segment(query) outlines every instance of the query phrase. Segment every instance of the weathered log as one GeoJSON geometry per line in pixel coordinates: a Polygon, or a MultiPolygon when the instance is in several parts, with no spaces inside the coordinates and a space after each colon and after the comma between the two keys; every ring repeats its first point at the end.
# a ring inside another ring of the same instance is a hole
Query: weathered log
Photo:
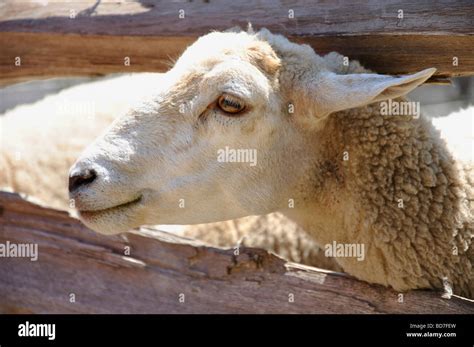
{"type": "Polygon", "coordinates": [[[402,295],[388,288],[362,282],[343,274],[289,263],[261,249],[241,248],[236,256],[235,249],[226,250],[209,247],[196,241],[149,229],[129,232],[126,237],[98,235],[64,212],[45,208],[32,203],[13,193],[0,192],[0,244],[38,244],[38,261],[26,258],[0,257],[0,313],[297,313],[474,313],[474,304],[458,298],[442,299],[440,293],[432,291],[413,291],[402,295]]]}
{"type": "Polygon", "coordinates": [[[73,2],[49,2],[45,0],[32,3],[10,1],[0,5],[0,85],[40,78],[69,75],[102,75],[110,73],[148,71],[163,71],[168,68],[170,59],[176,57],[199,36],[213,30],[223,30],[236,25],[245,27],[250,21],[256,29],[265,27],[299,42],[311,44],[319,54],[335,51],[362,62],[365,66],[381,73],[401,74],[413,72],[435,66],[438,70],[432,81],[438,81],[448,77],[474,74],[474,4],[469,0],[423,0],[414,2],[407,0],[381,1],[352,0],[338,1],[273,1],[257,2],[246,0],[233,3],[208,1],[180,2],[154,1],[124,2],[89,1],[73,2]],[[131,65],[123,64],[128,56],[131,65]],[[22,65],[16,65],[19,57],[22,65]]]}

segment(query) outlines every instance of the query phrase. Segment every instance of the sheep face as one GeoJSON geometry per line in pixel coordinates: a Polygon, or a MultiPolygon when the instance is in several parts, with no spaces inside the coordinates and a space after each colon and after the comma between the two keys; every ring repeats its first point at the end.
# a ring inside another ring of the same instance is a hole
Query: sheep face
{"type": "MultiPolygon", "coordinates": [[[[144,87],[144,100],[113,123],[106,133],[87,148],[70,171],[70,195],[84,223],[98,232],[111,234],[125,231],[144,224],[194,224],[239,218],[247,215],[264,214],[287,207],[295,192],[311,178],[309,174],[319,162],[318,132],[325,116],[331,112],[368,103],[383,91],[390,97],[387,77],[378,79],[377,83],[352,77],[348,82],[327,70],[321,58],[308,47],[294,44],[281,37],[262,30],[259,34],[237,33],[213,33],[202,37],[186,50],[171,70],[162,77],[157,77],[156,84],[144,87]],[[366,88],[360,88],[357,82],[367,82],[366,88]]],[[[431,74],[425,73],[417,80],[426,79],[431,74]]]]}
{"type": "Polygon", "coordinates": [[[122,232],[143,224],[189,224],[231,219],[253,214],[264,214],[278,209],[285,192],[285,187],[291,184],[295,169],[286,163],[295,159],[295,149],[303,147],[303,142],[291,127],[287,113],[283,112],[277,77],[280,61],[268,44],[245,33],[213,33],[201,38],[184,53],[168,73],[157,78],[155,86],[146,87],[153,90],[142,102],[116,121],[104,135],[87,148],[70,171],[70,195],[84,223],[93,229],[103,233],[122,232]]]}

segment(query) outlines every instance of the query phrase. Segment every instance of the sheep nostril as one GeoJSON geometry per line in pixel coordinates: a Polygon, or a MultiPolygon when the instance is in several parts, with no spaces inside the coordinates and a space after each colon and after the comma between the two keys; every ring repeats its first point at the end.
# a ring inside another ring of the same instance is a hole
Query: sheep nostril
{"type": "Polygon", "coordinates": [[[85,170],[71,173],[70,177],[69,178],[69,192],[72,192],[80,187],[88,184],[93,182],[96,178],[97,176],[96,171],[92,169],[92,170],[87,169],[85,170]]]}

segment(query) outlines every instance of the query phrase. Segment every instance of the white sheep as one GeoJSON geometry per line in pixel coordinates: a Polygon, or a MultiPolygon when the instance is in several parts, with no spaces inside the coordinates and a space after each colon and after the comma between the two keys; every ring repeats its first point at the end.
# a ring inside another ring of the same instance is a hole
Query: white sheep
{"type": "Polygon", "coordinates": [[[432,68],[410,76],[395,77],[372,74],[353,61],[348,68],[336,53],[321,59],[309,46],[293,44],[283,37],[262,30],[258,33],[212,33],[201,38],[187,50],[163,79],[150,73],[148,81],[124,90],[138,92],[145,100],[114,122],[108,131],[84,152],[71,170],[70,184],[71,196],[85,224],[102,233],[121,232],[142,224],[184,224],[210,222],[278,211],[288,215],[309,232],[315,242],[332,253],[345,271],[363,280],[390,286],[400,291],[419,288],[441,288],[451,284],[455,293],[473,297],[472,259],[473,205],[474,196],[472,163],[456,161],[437,131],[424,117],[417,119],[407,115],[380,115],[381,102],[390,99],[401,103],[400,97],[425,81],[433,72],[432,68]],[[217,159],[219,151],[226,147],[257,151],[257,165],[252,166],[247,162],[222,162],[217,159]],[[341,246],[364,245],[364,260],[330,249],[332,245],[341,246]]]}
{"type": "MultiPolygon", "coordinates": [[[[26,195],[29,199],[46,206],[66,210],[74,206],[69,200],[67,186],[69,168],[86,146],[104,131],[116,117],[142,97],[142,89],[151,75],[147,74],[133,74],[83,84],[66,89],[56,94],[50,95],[32,104],[19,106],[0,116],[0,132],[2,136],[0,156],[0,189],[18,192],[26,195]]],[[[201,225],[174,226],[172,229],[188,237],[195,238],[215,246],[234,247],[239,244],[251,247],[265,248],[291,261],[336,270],[341,270],[332,259],[326,257],[311,238],[296,224],[280,214],[271,214],[264,216],[253,216],[235,220],[201,225]]],[[[169,226],[156,226],[156,228],[168,230],[169,226]]]]}
{"type": "Polygon", "coordinates": [[[295,44],[280,36],[263,30],[258,33],[212,33],[202,37],[186,50],[163,80],[148,87],[146,100],[115,121],[109,130],[86,150],[71,169],[69,181],[70,194],[84,223],[100,233],[118,233],[143,224],[189,224],[210,222],[280,211],[293,219],[336,259],[344,270],[362,280],[392,287],[399,291],[421,288],[441,288],[452,285],[454,293],[473,297],[474,293],[472,269],[473,251],[471,244],[474,225],[472,209],[472,165],[456,162],[430,121],[410,115],[385,115],[381,113],[382,102],[407,102],[401,97],[424,82],[434,73],[434,68],[400,77],[374,74],[354,64],[343,70],[340,62],[329,62],[316,54],[309,46],[295,44]],[[259,159],[254,167],[237,153],[244,150],[259,159]],[[234,150],[225,161],[219,160],[218,155],[224,148],[234,150]]]}

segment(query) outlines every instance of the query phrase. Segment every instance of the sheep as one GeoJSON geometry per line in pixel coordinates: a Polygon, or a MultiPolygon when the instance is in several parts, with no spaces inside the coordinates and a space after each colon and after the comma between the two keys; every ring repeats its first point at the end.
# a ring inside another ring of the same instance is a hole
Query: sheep
{"type": "Polygon", "coordinates": [[[81,154],[70,170],[69,191],[83,223],[95,231],[106,234],[120,233],[143,224],[193,224],[213,222],[279,211],[294,220],[348,273],[364,281],[390,287],[400,292],[421,288],[448,289],[457,295],[474,296],[472,235],[474,226],[472,207],[472,163],[463,164],[456,161],[432,124],[423,116],[381,114],[383,102],[404,103],[406,94],[427,80],[436,70],[430,68],[411,75],[397,76],[377,75],[356,64],[343,70],[337,62],[329,63],[308,46],[293,43],[284,37],[263,29],[258,32],[214,32],[200,38],[186,50],[144,101],[113,122],[110,128],[81,154]],[[258,164],[253,166],[244,160],[234,161],[236,150],[254,151],[258,164]],[[218,160],[219,152],[228,147],[234,150],[234,159],[218,160]]]}
{"type": "MultiPolygon", "coordinates": [[[[18,192],[37,203],[53,208],[70,211],[73,206],[69,201],[67,189],[68,170],[83,149],[105,130],[107,126],[127,108],[141,98],[141,90],[151,75],[139,73],[121,76],[78,85],[49,96],[32,104],[19,106],[0,116],[0,132],[2,136],[0,156],[0,189],[18,192]]],[[[325,257],[322,251],[306,233],[293,222],[278,213],[264,216],[254,216],[230,221],[199,225],[188,225],[180,227],[178,232],[187,237],[198,239],[213,246],[231,248],[240,244],[246,246],[264,248],[290,261],[338,271],[342,270],[333,260],[325,257]]],[[[153,226],[163,230],[168,230],[168,226],[153,226]]]]}
{"type": "MultiPolygon", "coordinates": [[[[91,82],[67,89],[57,94],[49,96],[33,104],[20,106],[0,116],[0,124],[5,134],[17,134],[13,136],[6,136],[3,145],[8,144],[9,152],[5,148],[0,154],[0,158],[3,162],[0,183],[4,189],[16,191],[27,195],[45,206],[67,210],[69,206],[66,185],[69,168],[81,151],[101,133],[110,122],[120,114],[124,101],[131,96],[124,86],[134,85],[133,91],[143,80],[142,74],[132,74],[101,81],[91,82]],[[85,102],[96,106],[104,100],[110,101],[92,108],[87,122],[82,122],[83,118],[78,118],[77,109],[73,107],[60,109],[58,106],[69,104],[78,105],[85,102]],[[25,146],[25,137],[29,143],[42,143],[53,149],[60,148],[55,151],[43,151],[37,146],[25,146]],[[31,121],[42,121],[37,126],[31,127],[31,121]],[[110,100],[110,89],[114,91],[114,99],[110,100]],[[21,169],[23,163],[35,163],[21,169]]],[[[188,225],[178,228],[178,232],[187,237],[201,240],[212,246],[228,248],[240,245],[267,249],[290,261],[337,271],[342,270],[332,258],[326,257],[316,243],[295,223],[278,212],[262,216],[251,216],[229,221],[197,225],[188,225]]],[[[469,139],[472,135],[472,121],[474,106],[445,117],[433,119],[433,123],[439,130],[449,134],[449,144],[456,144],[455,140],[469,139]],[[464,136],[459,136],[464,131],[464,136]]],[[[454,149],[453,153],[467,161],[469,154],[469,142],[461,141],[454,149]]],[[[339,61],[343,57],[333,52],[324,57],[329,64],[339,61]]],[[[156,226],[157,229],[176,231],[176,227],[156,226]]],[[[336,63],[335,69],[341,66],[336,63]]]]}

